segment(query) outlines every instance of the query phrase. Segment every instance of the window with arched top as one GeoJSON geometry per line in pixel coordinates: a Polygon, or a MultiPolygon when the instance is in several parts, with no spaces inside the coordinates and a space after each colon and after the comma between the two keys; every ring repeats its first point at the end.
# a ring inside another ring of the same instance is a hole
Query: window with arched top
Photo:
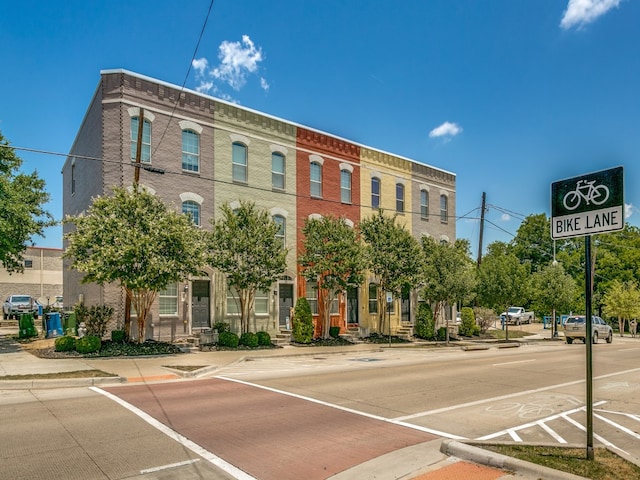
{"type": "Polygon", "coordinates": [[[371,177],[371,207],[377,210],[380,206],[381,184],[380,179],[376,177],[371,177]]]}
{"type": "Polygon", "coordinates": [[[399,214],[404,212],[405,192],[405,188],[403,184],[401,183],[397,183],[396,186],[396,210],[399,214]]]}
{"type": "Polygon", "coordinates": [[[440,197],[440,219],[442,223],[444,223],[448,222],[448,199],[446,195],[442,194],[440,197]]]}
{"type": "Polygon", "coordinates": [[[248,165],[247,146],[239,142],[234,142],[232,145],[232,178],[234,182],[248,183],[248,165]]]}
{"type": "Polygon", "coordinates": [[[272,188],[280,190],[285,190],[285,157],[282,153],[276,152],[272,152],[272,188]]]}
{"type": "Polygon", "coordinates": [[[312,197],[321,198],[322,196],[322,165],[318,162],[314,161],[310,163],[310,194],[312,197]]]}
{"type": "Polygon", "coordinates": [[[200,204],[196,202],[191,200],[187,200],[182,203],[182,213],[190,217],[193,223],[198,226],[201,225],[200,220],[200,204]]]}
{"type": "Polygon", "coordinates": [[[349,170],[343,169],[340,173],[340,179],[341,203],[352,203],[352,174],[349,170]]]}
{"type": "MultiPolygon", "coordinates": [[[[144,118],[142,130],[141,150],[140,161],[143,163],[151,163],[151,122],[146,118],[144,118]]],[[[130,148],[131,152],[131,159],[135,161],[136,159],[138,138],[139,120],[139,116],[132,116],[130,120],[131,142],[130,148]]]]}
{"type": "Polygon", "coordinates": [[[429,216],[429,192],[424,189],[420,191],[420,215],[422,220],[428,220],[429,216]]]}
{"type": "Polygon", "coordinates": [[[199,172],[200,141],[200,136],[197,132],[190,130],[182,130],[182,169],[191,172],[199,172]]]}

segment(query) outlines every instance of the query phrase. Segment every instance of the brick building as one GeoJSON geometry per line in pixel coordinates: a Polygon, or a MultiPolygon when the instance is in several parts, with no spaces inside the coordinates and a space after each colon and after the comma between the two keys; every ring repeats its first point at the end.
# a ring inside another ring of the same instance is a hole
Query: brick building
{"type": "MultiPolygon", "coordinates": [[[[218,217],[220,205],[248,199],[269,212],[281,226],[280,234],[289,251],[286,272],[270,290],[257,293],[250,328],[274,333],[288,325],[290,310],[298,296],[313,299],[314,289],[299,276],[296,258],[301,245],[300,230],[308,217],[330,214],[343,217],[353,225],[382,208],[387,212],[398,213],[400,220],[417,239],[426,234],[447,241],[455,240],[455,174],[430,166],[203,94],[124,70],[101,71],[101,78],[63,169],[63,214],[75,215],[85,210],[94,196],[108,194],[113,186],[129,186],[133,181],[138,128],[142,125],[141,159],[144,165],[165,171],[164,176],[144,169],[140,171],[140,183],[182,212],[191,214],[203,228],[210,228],[212,219],[218,217]]],[[[219,272],[204,268],[199,276],[169,287],[161,293],[148,321],[147,337],[158,338],[193,333],[225,320],[238,332],[239,317],[233,298],[219,272]]],[[[81,300],[88,304],[106,303],[114,307],[116,323],[124,317],[124,291],[119,287],[81,284],[81,273],[64,269],[64,296],[71,303],[81,300]]],[[[332,310],[332,324],[345,327],[349,324],[372,329],[377,323],[371,297],[372,290],[368,283],[350,291],[332,310]]],[[[394,304],[391,326],[395,330],[413,321],[417,295],[413,292],[394,304]]]]}

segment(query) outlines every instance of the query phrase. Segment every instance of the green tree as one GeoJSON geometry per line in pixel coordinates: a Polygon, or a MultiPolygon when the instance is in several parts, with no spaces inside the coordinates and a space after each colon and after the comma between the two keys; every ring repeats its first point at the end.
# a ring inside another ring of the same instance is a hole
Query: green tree
{"type": "Polygon", "coordinates": [[[415,335],[420,338],[430,340],[434,339],[436,337],[435,324],[431,307],[428,302],[419,302],[417,309],[415,323],[415,335]]]}
{"type": "MultiPolygon", "coordinates": [[[[459,302],[464,303],[470,301],[473,296],[476,283],[476,277],[474,265],[469,253],[469,244],[467,240],[458,239],[452,244],[445,242],[438,242],[431,237],[423,237],[422,246],[425,261],[423,297],[435,302],[436,307],[434,313],[436,319],[443,313],[445,305],[452,305],[459,302]]],[[[448,332],[448,317],[447,320],[447,334],[448,332]]]]}
{"type": "Polygon", "coordinates": [[[477,335],[480,331],[480,327],[476,324],[476,320],[474,312],[471,307],[463,307],[461,310],[461,324],[459,330],[460,335],[466,336],[470,336],[477,335]]]}
{"type": "Polygon", "coordinates": [[[208,237],[208,264],[226,275],[229,288],[235,293],[240,308],[241,318],[241,333],[249,333],[249,319],[251,310],[254,306],[255,295],[258,290],[269,290],[271,286],[286,269],[286,261],[287,251],[282,242],[276,235],[280,228],[266,210],[257,208],[253,202],[241,201],[238,209],[232,209],[228,203],[221,206],[222,217],[213,224],[213,230],[208,237]]]}
{"type": "MultiPolygon", "coordinates": [[[[385,305],[385,292],[391,292],[396,299],[404,292],[409,291],[417,287],[422,278],[423,268],[423,255],[419,242],[402,226],[396,223],[396,215],[387,217],[381,209],[377,213],[361,221],[360,226],[361,234],[365,244],[365,252],[368,268],[373,274],[378,287],[377,289],[378,305],[385,305]]],[[[384,333],[385,316],[380,312],[378,319],[378,333],[384,333]]]]}
{"type": "Polygon", "coordinates": [[[518,228],[516,235],[510,243],[511,250],[522,263],[528,263],[533,273],[545,267],[552,261],[554,248],[551,236],[551,228],[549,218],[544,214],[528,215],[518,228]]]}
{"type": "Polygon", "coordinates": [[[310,343],[313,338],[314,329],[312,315],[309,303],[306,298],[302,297],[297,300],[292,321],[292,336],[295,342],[305,344],[310,343]]]}
{"type": "MultiPolygon", "coordinates": [[[[64,255],[72,260],[72,268],[85,273],[83,283],[93,282],[101,285],[117,282],[123,287],[136,312],[138,341],[143,342],[146,318],[158,292],[171,283],[181,281],[189,275],[198,273],[204,264],[204,243],[199,229],[194,226],[188,217],[171,209],[158,198],[140,187],[135,186],[130,190],[115,187],[113,196],[96,197],[86,213],[75,217],[67,217],[64,221],[75,225],[75,230],[65,235],[69,243],[64,255]]],[[[126,336],[130,336],[130,323],[125,325],[126,336]]]]}
{"type": "MultiPolygon", "coordinates": [[[[553,315],[553,312],[568,312],[575,309],[577,305],[578,292],[574,279],[566,273],[562,265],[558,263],[544,266],[538,271],[532,275],[532,286],[533,306],[534,310],[542,314],[549,314],[553,315]]],[[[553,335],[555,336],[556,323],[554,318],[553,327],[553,335]]]]}
{"type": "Polygon", "coordinates": [[[604,306],[603,311],[607,317],[617,317],[619,325],[619,331],[621,337],[625,328],[625,321],[640,317],[640,291],[635,281],[621,282],[615,279],[611,284],[609,289],[604,296],[603,302],[604,306]]]}
{"type": "Polygon", "coordinates": [[[362,283],[363,279],[364,261],[362,245],[355,230],[347,224],[343,218],[337,218],[330,216],[306,220],[302,230],[304,238],[302,252],[299,257],[298,261],[301,266],[303,277],[308,281],[316,281],[318,286],[319,300],[322,306],[322,337],[326,339],[330,337],[330,305],[339,292],[346,292],[348,287],[353,287],[362,283]]]}
{"type": "Polygon", "coordinates": [[[23,255],[31,238],[35,235],[42,236],[46,227],[55,225],[53,218],[42,206],[49,201],[49,194],[45,192],[45,181],[39,178],[37,172],[29,174],[19,173],[22,162],[0,132],[0,264],[10,273],[23,271],[24,266],[23,255]]]}
{"type": "MultiPolygon", "coordinates": [[[[477,291],[480,302],[483,306],[491,308],[499,312],[507,310],[509,306],[516,305],[524,306],[528,303],[529,291],[529,271],[526,265],[521,264],[518,258],[513,253],[505,253],[499,244],[492,249],[491,244],[487,254],[483,259],[481,266],[478,271],[478,282],[477,291]]],[[[505,321],[505,337],[508,341],[508,322],[505,321]]]]}

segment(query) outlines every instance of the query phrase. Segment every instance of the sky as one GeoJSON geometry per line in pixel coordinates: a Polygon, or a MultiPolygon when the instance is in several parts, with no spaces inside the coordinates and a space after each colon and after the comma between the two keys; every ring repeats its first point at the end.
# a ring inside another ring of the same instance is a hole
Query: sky
{"type": "MultiPolygon", "coordinates": [[[[164,0],[58,1],[0,1],[0,132],[17,148],[26,173],[35,170],[45,179],[51,199],[47,207],[57,220],[62,218],[62,167],[97,86],[101,70],[122,68],[210,95],[456,174],[456,237],[468,239],[475,259],[478,249],[482,192],[486,193],[487,210],[483,244],[512,240],[525,216],[550,212],[550,184],[555,181],[623,165],[627,223],[640,226],[640,127],[640,2],[629,0],[304,0],[192,0],[188,3],[164,0]]],[[[61,227],[53,227],[33,240],[36,246],[62,248],[61,227]]]]}

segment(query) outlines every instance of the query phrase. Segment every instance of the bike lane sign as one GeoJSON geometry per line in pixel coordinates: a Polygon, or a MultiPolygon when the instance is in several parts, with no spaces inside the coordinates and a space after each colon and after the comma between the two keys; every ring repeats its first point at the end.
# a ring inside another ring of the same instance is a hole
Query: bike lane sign
{"type": "Polygon", "coordinates": [[[553,239],[567,238],[623,230],[625,222],[624,215],[623,166],[592,173],[554,182],[551,186],[551,235],[553,239]]]}

